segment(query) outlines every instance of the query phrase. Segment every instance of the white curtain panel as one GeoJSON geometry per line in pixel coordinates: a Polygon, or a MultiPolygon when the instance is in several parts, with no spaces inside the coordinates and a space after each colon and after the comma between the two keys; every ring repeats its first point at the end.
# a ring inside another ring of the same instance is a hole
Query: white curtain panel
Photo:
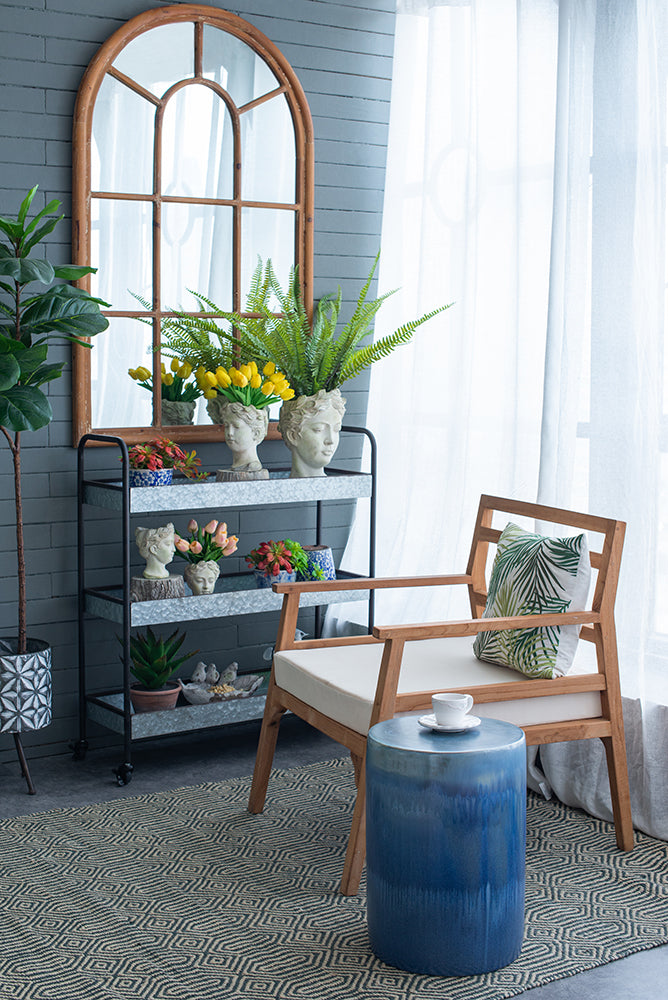
{"type": "MultiPolygon", "coordinates": [[[[377,337],[442,302],[454,302],[450,310],[415,333],[414,342],[373,367],[368,422],[379,443],[377,575],[460,571],[465,567],[478,496],[485,491],[626,519],[629,524],[617,605],[635,823],[649,833],[668,838],[667,741],[668,573],[666,569],[668,474],[663,355],[665,204],[665,4],[660,0],[469,0],[400,0],[398,8],[380,276],[380,289],[402,287],[378,315],[377,337]]],[[[542,749],[542,762],[560,799],[608,817],[607,779],[599,740],[542,749]]],[[[438,620],[468,614],[466,595],[421,590],[378,597],[377,622],[438,620]]],[[[353,528],[345,564],[354,569],[363,558],[366,526],[361,512],[353,528]]],[[[338,622],[355,615],[347,608],[338,622]]]]}

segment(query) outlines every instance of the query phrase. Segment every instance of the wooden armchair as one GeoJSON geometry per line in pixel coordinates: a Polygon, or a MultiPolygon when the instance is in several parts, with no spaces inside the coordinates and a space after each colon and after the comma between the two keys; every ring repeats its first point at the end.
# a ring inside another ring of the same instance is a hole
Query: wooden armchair
{"type": "Polygon", "coordinates": [[[625,527],[624,522],[486,495],[481,497],[467,569],[462,575],[274,584],[274,590],[284,595],[275,652],[248,807],[253,814],[263,811],[281,716],[288,709],[350,750],[358,789],[340,891],[349,896],[357,892],[365,855],[365,755],[369,726],[400,713],[431,710],[431,694],[443,690],[467,691],[474,697],[474,713],[513,722],[524,730],[529,745],[600,737],[606,750],[617,844],[620,850],[632,850],[633,838],[615,633],[614,606],[625,527]],[[488,593],[485,575],[489,543],[496,543],[502,531],[492,526],[494,512],[559,524],[602,535],[601,550],[589,553],[596,579],[590,610],[500,618],[481,618],[488,593]],[[309,591],[431,586],[467,585],[473,618],[434,624],[375,626],[372,635],[295,641],[300,594],[309,591]],[[568,624],[580,626],[580,639],[573,669],[565,676],[552,679],[531,679],[512,669],[478,660],[472,652],[473,638],[482,631],[568,624]],[[592,654],[592,665],[578,663],[585,646],[592,654]]]}

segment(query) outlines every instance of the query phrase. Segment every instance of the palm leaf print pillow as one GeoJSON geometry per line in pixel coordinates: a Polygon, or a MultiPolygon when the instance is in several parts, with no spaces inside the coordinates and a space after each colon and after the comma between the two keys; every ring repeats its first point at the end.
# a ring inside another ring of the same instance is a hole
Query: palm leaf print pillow
{"type": "MultiPolygon", "coordinates": [[[[501,534],[491,574],[483,618],[584,610],[587,600],[591,570],[587,542],[584,534],[562,538],[551,538],[528,532],[510,522],[501,534]]],[[[580,628],[577,624],[516,630],[504,630],[479,633],[474,642],[474,653],[479,659],[508,666],[530,677],[549,678],[565,675],[573,664],[580,628]]]]}

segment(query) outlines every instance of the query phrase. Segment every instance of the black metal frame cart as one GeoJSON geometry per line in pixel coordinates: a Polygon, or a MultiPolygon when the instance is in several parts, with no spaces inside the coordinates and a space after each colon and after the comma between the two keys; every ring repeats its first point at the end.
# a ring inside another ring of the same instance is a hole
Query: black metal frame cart
{"type": "MultiPolygon", "coordinates": [[[[88,748],[87,731],[88,718],[124,736],[124,759],[115,771],[119,786],[130,783],[133,769],[130,745],[136,740],[262,718],[265,700],[264,685],[251,697],[201,705],[178,706],[175,710],[133,714],[130,698],[130,629],[165,622],[195,621],[280,610],[281,598],[270,589],[255,589],[251,573],[220,575],[214,594],[149,601],[131,602],[131,516],[139,514],[254,507],[283,504],[316,503],[316,544],[321,544],[322,502],[366,498],[370,499],[369,576],[375,575],[375,513],[376,445],[372,434],[365,428],[346,426],[341,432],[366,435],[371,447],[370,472],[352,472],[328,468],[326,476],[306,479],[290,479],[287,470],[272,471],[268,480],[223,483],[180,480],[170,486],[130,488],[128,445],[119,437],[94,434],[83,435],[78,447],[78,607],[79,629],[79,740],[72,745],[75,759],[83,759],[88,748]],[[105,508],[121,515],[122,579],[119,585],[90,587],[87,582],[86,549],[87,507],[105,508]],[[122,684],[117,690],[89,693],[87,673],[87,626],[94,617],[118,623],[122,627],[123,661],[122,684]],[[87,446],[93,442],[119,447],[123,469],[120,479],[90,479],[85,472],[87,446]]],[[[302,604],[315,606],[317,615],[322,604],[364,600],[369,601],[369,629],[373,622],[373,595],[366,591],[337,591],[323,600],[323,594],[303,595],[302,604]]],[[[356,578],[363,574],[337,572],[337,579],[356,578]]]]}

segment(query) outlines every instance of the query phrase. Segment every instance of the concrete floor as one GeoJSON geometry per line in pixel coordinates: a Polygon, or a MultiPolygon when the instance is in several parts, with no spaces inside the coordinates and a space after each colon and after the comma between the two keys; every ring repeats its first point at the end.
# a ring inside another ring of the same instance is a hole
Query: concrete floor
{"type": "MultiPolygon", "coordinates": [[[[0,764],[0,818],[32,814],[59,807],[81,805],[251,774],[260,722],[251,722],[224,729],[137,743],[133,747],[134,774],[130,785],[118,787],[112,771],[121,761],[120,748],[89,751],[84,761],[74,761],[71,755],[33,759],[29,764],[37,795],[29,796],[18,764],[0,764]]],[[[530,991],[532,1000],[588,1000],[605,996],[607,1000],[634,1000],[660,994],[668,977],[668,945],[633,954],[627,958],[530,991]]],[[[275,762],[276,767],[285,768],[332,758],[346,751],[293,716],[282,722],[275,762]]]]}

